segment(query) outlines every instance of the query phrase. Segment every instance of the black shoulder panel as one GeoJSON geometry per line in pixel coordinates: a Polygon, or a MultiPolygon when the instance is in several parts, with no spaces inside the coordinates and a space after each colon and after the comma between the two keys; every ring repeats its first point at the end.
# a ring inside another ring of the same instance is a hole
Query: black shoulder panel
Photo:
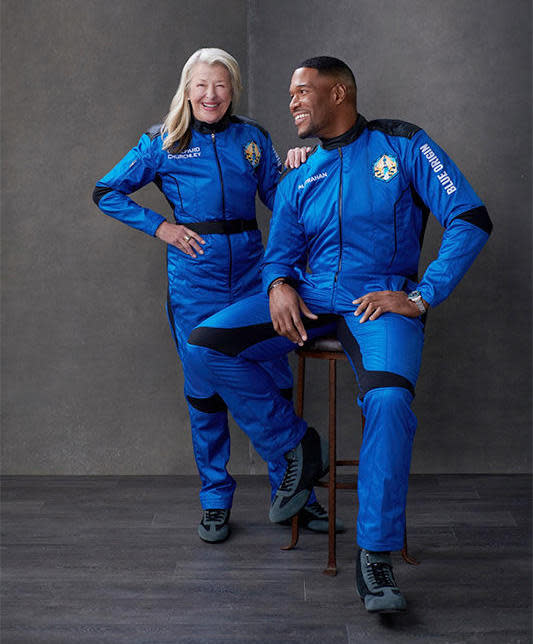
{"type": "Polygon", "coordinates": [[[371,130],[378,130],[383,132],[388,135],[402,137],[411,139],[421,128],[416,125],[400,120],[382,119],[378,119],[369,122],[367,127],[371,130]]]}
{"type": "MultiPolygon", "coordinates": [[[[281,175],[280,180],[280,182],[287,177],[289,173],[298,168],[285,168],[281,175]]],[[[316,151],[318,149],[318,145],[315,145],[312,149],[307,158],[309,159],[316,151]]],[[[301,167],[305,166],[305,163],[298,167],[301,167]]]]}
{"type": "Polygon", "coordinates": [[[280,176],[280,178],[278,184],[286,178],[295,168],[285,168],[284,166],[284,169],[280,176]]]}
{"type": "Polygon", "coordinates": [[[250,125],[255,127],[261,131],[265,136],[269,136],[267,130],[254,120],[244,116],[238,115],[231,115],[230,121],[234,123],[242,123],[250,125]]]}
{"type": "Polygon", "coordinates": [[[161,124],[156,124],[151,126],[145,133],[149,136],[152,141],[156,138],[161,134],[161,130],[162,124],[160,123],[161,124]]]}

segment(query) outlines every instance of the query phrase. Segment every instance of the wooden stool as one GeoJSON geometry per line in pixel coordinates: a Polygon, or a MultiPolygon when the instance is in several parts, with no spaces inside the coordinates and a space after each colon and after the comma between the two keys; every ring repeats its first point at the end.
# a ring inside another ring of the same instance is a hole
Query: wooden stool
{"type": "MultiPolygon", "coordinates": [[[[337,573],[336,556],[336,534],[335,530],[336,514],[336,489],[349,489],[356,490],[356,481],[349,483],[337,482],[337,466],[357,466],[360,461],[352,459],[344,459],[338,460],[336,454],[336,361],[348,359],[341,345],[334,334],[308,341],[304,347],[297,349],[298,363],[296,413],[303,418],[305,374],[305,366],[306,358],[315,358],[329,361],[329,420],[328,424],[329,452],[329,472],[327,481],[320,481],[315,485],[328,488],[328,561],[323,573],[334,577],[337,573]]],[[[298,514],[292,520],[292,531],[290,544],[281,549],[286,550],[293,549],[297,544],[299,536],[299,527],[298,514]]],[[[409,564],[418,565],[419,561],[409,556],[407,548],[407,531],[405,530],[402,557],[409,564]]],[[[364,430],[365,418],[362,414],[362,430],[364,430]]]]}

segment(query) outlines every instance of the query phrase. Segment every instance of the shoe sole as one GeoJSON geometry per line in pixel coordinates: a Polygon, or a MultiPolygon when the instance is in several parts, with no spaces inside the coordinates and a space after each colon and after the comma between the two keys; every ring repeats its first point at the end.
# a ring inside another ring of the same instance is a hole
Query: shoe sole
{"type": "Polygon", "coordinates": [[[228,539],[232,530],[228,529],[226,533],[221,538],[217,534],[215,539],[214,537],[215,535],[211,535],[211,534],[207,532],[202,530],[201,526],[198,527],[198,535],[202,541],[211,544],[222,543],[228,539]]]}
{"type": "Polygon", "coordinates": [[[367,607],[364,597],[361,596],[357,588],[357,593],[367,612],[374,614],[399,614],[408,612],[408,607],[402,608],[389,608],[385,607],[380,609],[381,608],[372,609],[367,607]]]}
{"type": "MultiPolygon", "coordinates": [[[[378,609],[370,609],[366,608],[366,604],[365,607],[368,613],[373,614],[404,614],[408,612],[407,608],[401,609],[388,608],[378,609]]],[[[364,604],[364,599],[363,602],[364,604]]]]}
{"type": "Polygon", "coordinates": [[[274,523],[279,523],[282,521],[290,519],[300,511],[307,503],[311,494],[311,490],[304,489],[296,495],[280,509],[275,506],[271,506],[269,513],[269,520],[274,523]]]}

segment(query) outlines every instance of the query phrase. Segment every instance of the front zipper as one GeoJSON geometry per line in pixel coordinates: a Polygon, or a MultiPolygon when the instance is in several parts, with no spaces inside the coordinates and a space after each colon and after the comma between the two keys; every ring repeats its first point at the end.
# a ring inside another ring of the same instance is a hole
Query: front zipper
{"type": "Polygon", "coordinates": [[[393,254],[388,266],[389,269],[392,265],[395,259],[397,251],[397,203],[395,203],[394,208],[393,225],[394,223],[394,245],[393,254]]]}
{"type": "Polygon", "coordinates": [[[343,181],[343,157],[342,148],[339,146],[340,166],[339,195],[338,198],[338,210],[339,232],[339,245],[340,243],[339,258],[337,270],[335,275],[334,282],[336,283],[341,269],[342,263],[342,255],[343,249],[342,242],[342,203],[343,181]]]}
{"type": "MultiPolygon", "coordinates": [[[[178,181],[177,180],[173,175],[170,175],[171,177],[174,181],[176,185],[181,206],[182,213],[186,215],[184,207],[181,193],[178,181]]],[[[176,223],[178,223],[176,217],[175,217],[176,221],[176,223]]],[[[174,216],[175,216],[175,212],[174,211],[174,216]]]]}
{"type": "MultiPolygon", "coordinates": [[[[221,186],[222,202],[222,207],[223,217],[226,221],[225,203],[224,190],[224,186],[222,172],[216,146],[216,139],[215,134],[213,131],[211,135],[215,156],[218,168],[221,186]]],[[[226,235],[227,240],[228,244],[229,254],[229,276],[228,283],[231,296],[232,278],[232,253],[230,237],[229,235],[226,235]]]]}

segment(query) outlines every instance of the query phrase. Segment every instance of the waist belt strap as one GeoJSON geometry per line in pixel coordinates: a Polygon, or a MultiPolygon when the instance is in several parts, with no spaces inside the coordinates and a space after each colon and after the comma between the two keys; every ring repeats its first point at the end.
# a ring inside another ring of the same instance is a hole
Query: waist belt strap
{"type": "Polygon", "coordinates": [[[188,228],[201,235],[206,234],[235,234],[246,231],[258,230],[258,225],[256,219],[247,220],[239,219],[234,220],[216,221],[192,222],[180,222],[188,228]]]}

